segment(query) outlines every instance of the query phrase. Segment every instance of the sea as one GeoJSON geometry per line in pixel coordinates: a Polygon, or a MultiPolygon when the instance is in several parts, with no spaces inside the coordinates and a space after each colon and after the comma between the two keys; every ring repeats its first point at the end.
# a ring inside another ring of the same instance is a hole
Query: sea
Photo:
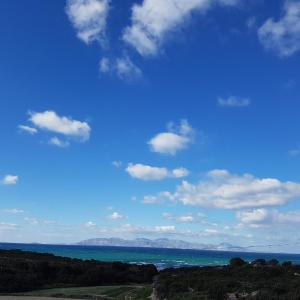
{"type": "Polygon", "coordinates": [[[0,249],[7,249],[5,250],[16,249],[45,253],[49,253],[60,256],[87,260],[92,259],[106,262],[117,261],[135,264],[154,264],[160,270],[171,267],[208,266],[218,266],[228,264],[231,258],[235,257],[239,257],[249,262],[259,258],[263,258],[267,260],[274,258],[281,262],[286,261],[290,261],[294,264],[300,265],[300,254],[284,254],[244,252],[215,251],[203,250],[164,249],[154,248],[113,247],[68,245],[25,244],[4,243],[0,243],[0,249]]]}

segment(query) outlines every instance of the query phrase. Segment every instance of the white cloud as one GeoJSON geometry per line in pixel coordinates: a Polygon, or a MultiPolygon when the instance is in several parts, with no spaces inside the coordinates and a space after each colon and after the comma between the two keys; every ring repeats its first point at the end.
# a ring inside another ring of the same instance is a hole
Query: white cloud
{"type": "MultiPolygon", "coordinates": [[[[250,174],[238,175],[234,175],[225,170],[213,170],[207,173],[207,178],[195,185],[185,181],[177,187],[176,192],[172,196],[172,201],[178,201],[186,205],[191,205],[205,207],[211,207],[223,209],[234,209],[259,208],[269,206],[278,206],[283,205],[292,200],[295,200],[300,197],[300,183],[290,182],[282,182],[277,179],[271,178],[257,178],[250,174]]],[[[161,199],[161,194],[158,194],[158,199],[161,199]]]]}
{"type": "Polygon", "coordinates": [[[140,68],[134,64],[130,58],[126,55],[123,56],[118,58],[114,60],[108,59],[110,58],[105,57],[100,60],[100,72],[106,74],[108,73],[112,74],[116,74],[116,76],[123,80],[125,80],[129,81],[138,79],[142,77],[142,72],[140,68]]]}
{"type": "Polygon", "coordinates": [[[259,28],[258,33],[259,38],[264,47],[268,50],[274,51],[276,53],[281,57],[288,57],[292,55],[300,50],[300,2],[287,0],[284,5],[282,17],[277,22],[270,18],[259,28]]]}
{"type": "Polygon", "coordinates": [[[5,213],[10,214],[20,214],[24,213],[24,210],[14,208],[12,209],[7,209],[1,210],[5,213]]]}
{"type": "Polygon", "coordinates": [[[150,166],[139,164],[129,164],[126,170],[129,174],[131,177],[147,181],[156,180],[160,180],[165,179],[168,175],[168,170],[165,168],[152,167],[150,166]]]}
{"type": "Polygon", "coordinates": [[[84,42],[88,44],[94,41],[97,41],[104,45],[105,39],[105,34],[110,1],[108,0],[67,0],[66,12],[75,29],[77,32],[77,37],[84,42]]]}
{"type": "Polygon", "coordinates": [[[191,215],[174,216],[172,214],[168,213],[164,213],[163,216],[164,219],[171,221],[173,221],[181,223],[191,223],[196,221],[195,217],[194,216],[190,214],[191,215]]]}
{"type": "Polygon", "coordinates": [[[119,168],[122,166],[122,161],[121,161],[115,160],[117,161],[113,161],[112,164],[114,167],[119,168]]]}
{"type": "Polygon", "coordinates": [[[30,121],[37,127],[41,129],[56,133],[58,133],[70,138],[74,138],[82,142],[84,142],[88,140],[90,136],[91,129],[88,123],[75,120],[69,117],[61,116],[57,115],[55,111],[46,111],[44,112],[38,112],[40,113],[34,112],[30,113],[30,121]]]}
{"type": "Polygon", "coordinates": [[[25,217],[24,220],[31,225],[39,225],[40,223],[40,222],[37,218],[33,218],[25,217]]]}
{"type": "Polygon", "coordinates": [[[227,107],[248,107],[251,103],[250,99],[248,98],[244,98],[233,96],[231,96],[227,98],[227,99],[219,97],[218,99],[218,103],[220,106],[227,107]]]}
{"type": "Polygon", "coordinates": [[[154,231],[160,233],[172,233],[176,231],[176,227],[172,225],[170,226],[155,226],[155,227],[154,231]]]}
{"type": "Polygon", "coordinates": [[[142,180],[147,181],[157,181],[162,180],[168,178],[181,178],[186,176],[190,173],[187,169],[183,168],[178,168],[170,171],[167,168],[155,167],[147,165],[139,164],[134,164],[130,163],[126,169],[126,170],[131,177],[142,180]]]}
{"type": "Polygon", "coordinates": [[[269,227],[272,225],[273,229],[275,225],[280,227],[277,228],[286,228],[281,226],[294,225],[300,223],[300,211],[279,212],[278,210],[272,210],[270,211],[266,209],[262,208],[260,209],[253,209],[255,210],[237,212],[236,216],[239,222],[240,222],[237,226],[241,228],[245,226],[249,226],[251,228],[256,228],[269,227]]]}
{"type": "Polygon", "coordinates": [[[142,201],[143,204],[161,204],[167,201],[176,201],[175,196],[171,193],[167,191],[163,191],[165,192],[161,192],[157,195],[156,196],[150,195],[145,195],[142,201]]]}
{"type": "Polygon", "coordinates": [[[205,221],[204,218],[206,216],[200,213],[198,214],[188,214],[180,216],[175,216],[169,213],[164,213],[163,216],[163,218],[167,220],[176,222],[181,223],[196,223],[209,224],[209,222],[205,221]]]}
{"type": "Polygon", "coordinates": [[[300,223],[300,211],[290,211],[292,212],[282,213],[278,213],[280,212],[275,213],[274,217],[276,222],[281,223],[286,223],[284,224],[293,223],[300,223]]]}
{"type": "Polygon", "coordinates": [[[191,215],[187,215],[185,216],[181,216],[177,218],[178,222],[186,223],[190,223],[195,221],[195,218],[191,215]]]}
{"type": "Polygon", "coordinates": [[[17,184],[17,183],[19,179],[19,177],[15,175],[7,175],[3,178],[2,183],[2,184],[7,185],[13,185],[17,184]]]}
{"type": "Polygon", "coordinates": [[[38,132],[37,129],[29,126],[23,125],[19,125],[18,128],[23,131],[29,134],[33,135],[37,133],[38,132]]]}
{"type": "Polygon", "coordinates": [[[93,229],[97,228],[97,224],[91,221],[89,221],[85,223],[84,226],[85,228],[89,229],[93,229]]]}
{"type": "Polygon", "coordinates": [[[131,25],[124,29],[123,40],[137,50],[141,56],[153,56],[158,54],[168,35],[169,34],[183,27],[190,18],[194,12],[198,12],[205,13],[213,4],[230,5],[235,5],[240,1],[234,0],[188,0],[184,1],[180,0],[145,0],[140,4],[134,4],[132,8],[131,25]]]}
{"type": "Polygon", "coordinates": [[[250,211],[246,211],[238,212],[237,215],[238,220],[243,223],[259,223],[265,221],[269,216],[269,214],[267,210],[263,208],[259,208],[261,209],[257,209],[250,211]]]}
{"type": "Polygon", "coordinates": [[[176,178],[180,178],[185,177],[189,175],[189,171],[186,169],[182,167],[180,168],[179,168],[172,170],[172,175],[176,178]]]}
{"type": "Polygon", "coordinates": [[[105,73],[109,73],[111,70],[110,61],[107,57],[103,57],[100,61],[99,65],[100,71],[100,72],[105,73]]]}
{"type": "Polygon", "coordinates": [[[12,223],[0,222],[0,231],[13,230],[19,227],[17,224],[12,223]]]}
{"type": "Polygon", "coordinates": [[[144,197],[142,203],[145,204],[155,204],[162,203],[161,199],[160,198],[160,197],[149,195],[145,196],[144,197]]]}
{"type": "Polygon", "coordinates": [[[116,67],[115,65],[116,72],[119,78],[124,80],[128,80],[140,78],[142,75],[142,71],[129,59],[130,58],[126,56],[124,57],[118,58],[116,61],[116,67]]]}
{"type": "Polygon", "coordinates": [[[169,126],[169,131],[160,133],[154,136],[148,143],[150,147],[151,151],[163,154],[174,155],[178,152],[188,147],[188,146],[193,140],[194,134],[194,130],[189,124],[187,120],[182,120],[178,128],[174,128],[174,126],[169,126]]]}
{"type": "Polygon", "coordinates": [[[121,220],[126,219],[126,216],[123,215],[117,212],[113,212],[112,214],[108,216],[109,219],[114,220],[121,220]]]}
{"type": "Polygon", "coordinates": [[[65,148],[69,146],[71,144],[67,141],[64,141],[60,139],[57,137],[53,137],[49,140],[49,144],[52,145],[62,148],[65,148]]]}

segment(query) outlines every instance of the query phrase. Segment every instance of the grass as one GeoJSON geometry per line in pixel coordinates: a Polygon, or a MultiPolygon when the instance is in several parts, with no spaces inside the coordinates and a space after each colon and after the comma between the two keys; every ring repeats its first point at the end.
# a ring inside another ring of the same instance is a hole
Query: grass
{"type": "Polygon", "coordinates": [[[133,286],[102,286],[90,287],[68,288],[60,288],[40,290],[30,292],[15,294],[13,295],[24,296],[49,297],[54,297],[74,299],[95,299],[94,296],[102,296],[102,299],[128,300],[144,300],[150,297],[152,293],[152,286],[148,285],[144,286],[137,285],[133,286]]]}

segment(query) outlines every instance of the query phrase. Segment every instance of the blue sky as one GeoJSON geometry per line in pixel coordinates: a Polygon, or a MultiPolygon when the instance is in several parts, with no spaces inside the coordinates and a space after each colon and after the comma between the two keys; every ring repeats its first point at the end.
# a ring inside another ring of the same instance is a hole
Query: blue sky
{"type": "Polygon", "coordinates": [[[0,128],[1,145],[0,150],[0,240],[6,242],[23,242],[72,243],[87,238],[113,236],[127,238],[143,237],[156,238],[165,237],[207,243],[229,242],[241,246],[258,245],[257,250],[299,252],[300,236],[297,230],[300,222],[300,137],[299,108],[300,2],[288,0],[273,1],[231,0],[169,0],[164,2],[156,0],[129,1],[87,0],[49,1],[29,0],[25,2],[3,0],[0,5],[0,88],[1,109],[0,128]]]}

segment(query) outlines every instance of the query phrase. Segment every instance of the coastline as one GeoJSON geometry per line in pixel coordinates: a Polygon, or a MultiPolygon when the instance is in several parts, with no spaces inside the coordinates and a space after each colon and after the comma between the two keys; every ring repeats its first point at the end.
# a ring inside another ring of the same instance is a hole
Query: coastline
{"type": "Polygon", "coordinates": [[[222,251],[183,249],[155,248],[129,247],[105,246],[60,245],[35,244],[5,243],[0,243],[0,249],[20,249],[26,251],[30,251],[44,253],[50,253],[59,256],[86,260],[91,259],[108,262],[115,261],[120,261],[124,263],[139,264],[143,265],[148,264],[155,264],[159,270],[172,267],[208,266],[227,265],[232,257],[240,257],[249,262],[259,258],[271,259],[275,258],[280,262],[287,261],[291,261],[295,264],[300,264],[300,254],[268,253],[244,252],[222,251]]]}
{"type": "MultiPolygon", "coordinates": [[[[120,262],[105,262],[93,260],[83,260],[57,256],[52,254],[40,253],[17,250],[0,250],[0,263],[1,267],[0,278],[0,295],[19,296],[22,300],[26,296],[69,298],[78,299],[93,299],[94,295],[99,295],[100,299],[126,299],[141,300],[150,298],[158,300],[169,299],[208,299],[212,300],[231,299],[228,295],[238,295],[236,299],[268,300],[280,295],[280,300],[298,300],[300,295],[300,265],[294,265],[290,262],[279,263],[276,259],[267,260],[259,259],[249,263],[239,258],[232,258],[229,265],[184,267],[159,270],[153,265],[128,264],[120,262]],[[243,297],[239,295],[247,295],[248,298],[243,297]],[[256,297],[261,294],[261,298],[256,297]]],[[[41,300],[49,299],[37,298],[41,300]]]]}

